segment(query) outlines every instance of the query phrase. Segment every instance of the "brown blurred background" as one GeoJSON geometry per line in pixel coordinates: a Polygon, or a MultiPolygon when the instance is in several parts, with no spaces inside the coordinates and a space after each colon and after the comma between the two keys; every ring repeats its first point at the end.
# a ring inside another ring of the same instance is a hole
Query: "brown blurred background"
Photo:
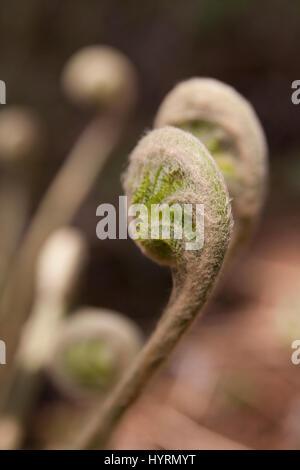
{"type": "MultiPolygon", "coordinates": [[[[170,292],[171,284],[169,270],[156,265],[142,255],[131,240],[113,241],[99,241],[96,237],[96,207],[103,202],[116,203],[121,192],[120,175],[126,166],[128,154],[144,131],[150,128],[158,106],[167,92],[179,81],[192,76],[204,76],[215,77],[232,85],[253,104],[266,132],[270,151],[270,189],[268,199],[259,230],[246,257],[234,268],[225,287],[215,301],[211,323],[225,322],[222,313],[236,318],[237,313],[246,316],[252,308],[256,315],[263,310],[259,291],[266,289],[267,305],[273,300],[274,270],[261,265],[255,269],[250,263],[261,259],[278,263],[291,264],[295,270],[288,278],[278,266],[278,278],[284,277],[289,287],[297,277],[296,272],[300,272],[299,238],[300,180],[300,136],[299,129],[300,107],[291,103],[291,82],[300,78],[300,63],[298,59],[298,47],[300,32],[300,2],[296,0],[267,0],[263,2],[254,0],[196,0],[185,2],[174,0],[84,0],[54,0],[50,2],[38,0],[2,0],[0,8],[0,78],[7,84],[7,103],[25,105],[35,109],[45,122],[47,144],[37,173],[31,210],[34,212],[41,197],[78,134],[91,116],[68,102],[61,91],[60,73],[67,59],[76,51],[84,46],[97,43],[112,45],[126,54],[136,66],[139,77],[139,98],[136,111],[120,146],[110,158],[93,191],[83,205],[74,222],[88,237],[91,255],[82,290],[76,301],[78,305],[86,304],[107,307],[120,311],[135,319],[147,333],[152,329],[170,292]]],[[[237,439],[244,425],[253,421],[253,412],[250,421],[244,416],[233,432],[228,424],[233,418],[211,419],[210,423],[217,421],[221,432],[237,439]]],[[[258,439],[245,437],[244,445],[259,446],[258,439]]],[[[213,340],[223,338],[223,330],[210,331],[213,340]]],[[[257,352],[259,339],[255,337],[248,347],[257,352]]],[[[229,335],[228,342],[222,348],[231,348],[233,336],[229,335]]],[[[187,346],[191,352],[198,340],[193,339],[187,346]]],[[[279,280],[277,285],[276,292],[283,287],[279,280]]],[[[289,351],[286,356],[286,364],[289,369],[289,351]]],[[[293,377],[300,373],[294,368],[292,372],[293,377]]],[[[236,338],[243,337],[243,333],[236,333],[236,338]]],[[[246,353],[246,362],[249,367],[249,357],[246,353]]],[[[233,356],[240,354],[232,351],[233,356]]]]}

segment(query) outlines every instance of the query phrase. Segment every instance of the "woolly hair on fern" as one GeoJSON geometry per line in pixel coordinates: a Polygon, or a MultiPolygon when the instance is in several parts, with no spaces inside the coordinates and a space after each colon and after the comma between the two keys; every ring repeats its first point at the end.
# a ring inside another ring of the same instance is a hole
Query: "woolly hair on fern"
{"type": "Polygon", "coordinates": [[[183,334],[206,303],[220,271],[230,238],[232,225],[231,208],[225,182],[217,165],[204,146],[191,134],[172,127],[166,127],[151,132],[142,139],[132,153],[128,169],[122,181],[130,203],[137,200],[147,205],[154,200],[159,203],[203,204],[205,213],[205,238],[203,247],[199,250],[186,250],[185,240],[157,240],[137,241],[138,245],[146,255],[156,261],[171,266],[173,281],[173,290],[168,304],[158,324],[137,359],[98,412],[94,409],[87,426],[82,429],[74,445],[75,448],[93,448],[104,445],[114,427],[127,408],[134,402],[152,375],[169,355],[183,334]]]}

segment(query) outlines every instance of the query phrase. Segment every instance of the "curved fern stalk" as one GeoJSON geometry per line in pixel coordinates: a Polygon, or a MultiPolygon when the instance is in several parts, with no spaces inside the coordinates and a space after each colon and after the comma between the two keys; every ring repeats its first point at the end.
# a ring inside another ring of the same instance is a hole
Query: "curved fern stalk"
{"type": "Polygon", "coordinates": [[[218,164],[224,176],[232,203],[233,215],[235,224],[230,251],[230,257],[241,246],[250,239],[258,220],[264,203],[267,185],[268,170],[267,157],[267,146],[263,129],[253,108],[249,102],[230,86],[214,79],[204,78],[192,78],[181,83],[171,90],[161,104],[156,117],[154,125],[158,128],[168,125],[175,126],[192,133],[206,146],[218,164]]]}
{"type": "MultiPolygon", "coordinates": [[[[10,361],[16,346],[22,324],[28,313],[32,293],[34,268],[40,248],[50,233],[68,223],[73,217],[86,197],[96,180],[106,160],[116,146],[119,140],[135,98],[136,86],[135,73],[131,64],[120,52],[108,47],[95,46],[84,49],[75,55],[66,66],[63,76],[64,87],[69,91],[70,96],[76,97],[78,101],[94,108],[98,114],[82,133],[45,195],[29,228],[22,246],[6,284],[4,294],[0,303],[0,327],[2,335],[9,345],[8,356],[10,361]],[[105,112],[100,115],[99,108],[105,112]]],[[[5,379],[2,374],[1,381],[5,379]]]]}
{"type": "Polygon", "coordinates": [[[48,361],[53,341],[57,334],[63,317],[67,311],[70,300],[75,290],[87,256],[85,243],[80,233],[74,229],[64,228],[57,231],[49,237],[41,251],[37,264],[36,283],[36,296],[31,315],[24,326],[20,342],[18,346],[16,357],[11,367],[11,374],[9,382],[4,384],[3,397],[0,408],[0,448],[11,449],[16,449],[21,446],[26,432],[27,422],[39,392],[41,383],[41,375],[48,361]]]}
{"type": "Polygon", "coordinates": [[[43,132],[41,124],[35,114],[26,108],[15,106],[5,106],[0,113],[0,168],[1,172],[0,185],[0,208],[1,226],[0,249],[0,291],[2,290],[6,277],[15,254],[16,249],[20,241],[28,215],[31,195],[31,186],[33,178],[35,165],[40,154],[43,141],[43,132]]]}
{"type": "MultiPolygon", "coordinates": [[[[166,264],[171,267],[173,278],[173,290],[169,301],[155,330],[135,362],[103,406],[91,416],[88,425],[84,427],[73,447],[78,448],[95,448],[104,445],[114,427],[127,409],[134,402],[156,370],[168,357],[181,337],[205,304],[209,297],[218,275],[229,243],[232,225],[231,210],[228,193],[221,172],[205,147],[192,135],[176,128],[168,127],[151,132],[141,140],[131,155],[128,170],[124,177],[124,187],[130,203],[143,204],[151,209],[152,203],[169,204],[203,204],[205,214],[205,236],[203,248],[187,249],[187,238],[178,239],[173,236],[169,239],[159,235],[156,239],[136,240],[144,253],[161,264],[166,264]]],[[[175,234],[177,228],[172,220],[171,233],[175,234]]]]}

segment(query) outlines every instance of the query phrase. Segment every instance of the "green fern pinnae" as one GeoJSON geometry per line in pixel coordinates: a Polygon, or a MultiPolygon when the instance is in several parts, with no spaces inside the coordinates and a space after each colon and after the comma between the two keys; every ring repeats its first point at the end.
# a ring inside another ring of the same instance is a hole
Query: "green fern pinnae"
{"type": "MultiPolygon", "coordinates": [[[[152,205],[161,203],[175,194],[184,187],[183,175],[180,169],[169,166],[166,169],[161,166],[153,176],[153,178],[150,177],[150,173],[146,171],[144,176],[140,185],[135,191],[132,202],[134,204],[144,204],[148,210],[149,218],[149,222],[151,221],[152,211],[152,205]]],[[[159,256],[167,260],[172,256],[172,252],[178,250],[179,241],[172,236],[174,233],[174,213],[170,212],[171,224],[170,230],[171,234],[171,239],[163,239],[161,235],[163,228],[162,214],[160,214],[160,222],[159,227],[160,239],[148,240],[139,239],[138,241],[148,248],[151,248],[159,256]]],[[[148,227],[152,227],[150,223],[148,227]]],[[[149,230],[148,235],[150,235],[149,230]]]]}
{"type": "Polygon", "coordinates": [[[238,152],[234,145],[234,143],[228,134],[220,126],[215,123],[207,122],[199,120],[201,121],[192,121],[180,124],[177,126],[181,129],[191,133],[201,141],[207,148],[218,164],[223,174],[226,181],[229,186],[232,184],[232,180],[237,180],[238,175],[237,172],[236,160],[238,152]]]}
{"type": "MultiPolygon", "coordinates": [[[[175,231],[175,217],[170,209],[171,219],[170,238],[164,239],[162,233],[163,221],[161,216],[160,223],[160,234],[159,239],[150,239],[152,204],[168,204],[170,208],[175,204],[180,206],[184,213],[184,204],[203,204],[205,213],[207,233],[216,233],[215,242],[220,238],[220,230],[226,232],[227,240],[230,229],[230,207],[227,193],[224,189],[224,181],[220,176],[217,166],[203,145],[197,139],[186,132],[173,128],[165,128],[152,132],[142,140],[131,156],[131,164],[125,178],[125,188],[128,195],[130,204],[144,204],[148,211],[149,230],[146,239],[141,238],[136,240],[149,256],[162,264],[173,264],[187,257],[197,259],[201,256],[201,250],[190,253],[185,253],[185,244],[186,238],[176,239],[174,235],[175,231]]],[[[195,221],[195,216],[193,212],[191,224],[193,232],[197,229],[195,221]]],[[[218,261],[217,266],[221,262],[217,254],[218,261]]],[[[182,230],[184,235],[184,228],[182,224],[182,230]]]]}

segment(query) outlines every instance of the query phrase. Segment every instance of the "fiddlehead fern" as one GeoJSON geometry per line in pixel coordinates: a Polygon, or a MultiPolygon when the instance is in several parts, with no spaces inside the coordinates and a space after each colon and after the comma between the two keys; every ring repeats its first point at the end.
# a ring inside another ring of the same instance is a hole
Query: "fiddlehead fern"
{"type": "Polygon", "coordinates": [[[83,308],[64,321],[52,346],[52,351],[49,356],[48,367],[50,375],[57,386],[70,396],[81,399],[102,399],[115,385],[122,375],[126,372],[142,345],[142,336],[135,324],[122,315],[110,310],[91,308],[83,308]]]}
{"type": "Polygon", "coordinates": [[[136,398],[154,372],[169,355],[182,335],[205,304],[219,272],[229,243],[232,223],[229,199],[223,178],[215,162],[203,145],[192,135],[176,128],[167,127],[153,131],[143,138],[131,154],[129,167],[124,177],[124,187],[130,203],[138,199],[146,204],[153,199],[159,203],[196,204],[203,204],[205,213],[205,236],[203,248],[196,250],[186,250],[185,239],[178,240],[179,244],[167,241],[169,250],[166,258],[164,248],[165,240],[161,237],[157,248],[157,240],[147,240],[146,246],[142,241],[138,241],[139,246],[148,255],[158,261],[171,266],[174,282],[172,295],[159,323],[132,367],[107,400],[102,409],[92,415],[88,427],[84,428],[76,444],[78,448],[93,448],[104,443],[119,418],[136,398]]]}
{"type": "Polygon", "coordinates": [[[137,89],[137,81],[135,72],[132,65],[125,55],[112,47],[106,46],[95,45],[83,48],[72,56],[67,63],[64,69],[62,77],[62,84],[66,94],[70,97],[71,100],[80,105],[96,108],[100,107],[104,110],[110,110],[114,108],[121,110],[128,111],[132,106],[136,99],[137,89]]]}
{"type": "Polygon", "coordinates": [[[224,175],[231,199],[235,226],[232,243],[234,250],[252,234],[264,202],[267,183],[267,149],[265,137],[260,123],[251,104],[231,87],[217,80],[205,78],[192,78],[177,85],[166,97],[159,108],[155,121],[155,127],[162,127],[168,125],[175,126],[190,132],[201,140],[215,159],[224,175]]]}
{"type": "Polygon", "coordinates": [[[5,383],[2,389],[2,399],[0,405],[0,443],[7,449],[15,449],[21,446],[33,406],[39,393],[41,381],[41,375],[48,361],[52,344],[59,328],[63,317],[67,310],[70,298],[78,286],[78,281],[87,257],[85,241],[80,233],[74,229],[64,228],[53,233],[45,243],[38,259],[36,278],[36,292],[34,304],[29,318],[23,328],[15,359],[11,368],[10,380],[5,383]]]}
{"type": "MultiPolygon", "coordinates": [[[[22,246],[4,286],[4,293],[0,302],[0,325],[5,339],[9,338],[10,347],[9,356],[15,351],[21,327],[28,314],[32,293],[34,270],[35,263],[40,249],[45,240],[53,231],[70,222],[94,184],[106,160],[118,143],[135,100],[136,80],[135,71],[129,60],[113,48],[98,46],[82,50],[69,60],[63,73],[63,86],[68,89],[69,95],[75,98],[87,107],[93,106],[96,116],[81,134],[56,177],[51,184],[42,200],[25,236],[22,246]],[[15,321],[14,327],[9,323],[8,317],[13,310],[15,321]],[[106,91],[111,89],[112,79],[115,75],[114,95],[111,91],[106,96],[106,91]],[[121,87],[117,91],[117,83],[121,87]],[[19,292],[17,297],[14,292],[19,292]]],[[[4,373],[1,378],[5,381],[4,373]]]]}

